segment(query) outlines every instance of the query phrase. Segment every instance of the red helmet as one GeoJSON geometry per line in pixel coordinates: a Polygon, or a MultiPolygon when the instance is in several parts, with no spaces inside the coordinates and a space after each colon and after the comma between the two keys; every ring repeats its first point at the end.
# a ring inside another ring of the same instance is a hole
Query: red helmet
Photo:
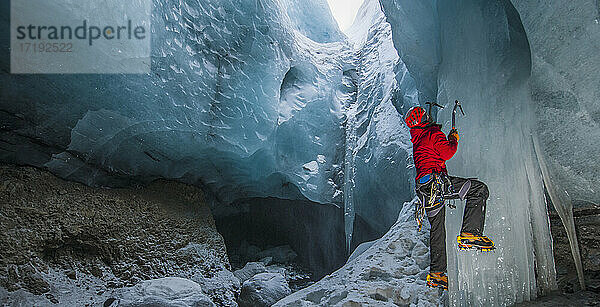
{"type": "Polygon", "coordinates": [[[416,106],[418,107],[413,107],[409,110],[405,119],[406,124],[410,128],[421,125],[429,120],[426,112],[422,107],[416,106]]]}

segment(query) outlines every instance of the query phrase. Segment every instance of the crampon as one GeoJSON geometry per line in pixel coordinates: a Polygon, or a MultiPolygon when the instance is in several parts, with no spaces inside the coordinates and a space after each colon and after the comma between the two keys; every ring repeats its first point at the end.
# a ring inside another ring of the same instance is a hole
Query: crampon
{"type": "Polygon", "coordinates": [[[461,250],[478,250],[484,252],[492,251],[495,249],[495,245],[493,241],[486,236],[481,235],[481,236],[474,235],[469,233],[461,233],[457,238],[458,248],[461,250]]]}
{"type": "Polygon", "coordinates": [[[427,276],[426,281],[427,279],[427,286],[431,288],[439,288],[444,290],[448,290],[448,280],[447,275],[443,272],[430,272],[427,276]]]}

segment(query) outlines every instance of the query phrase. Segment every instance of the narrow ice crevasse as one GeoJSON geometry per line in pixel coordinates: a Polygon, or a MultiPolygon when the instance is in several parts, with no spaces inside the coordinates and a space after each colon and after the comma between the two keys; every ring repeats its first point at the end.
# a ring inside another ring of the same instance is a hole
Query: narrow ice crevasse
{"type": "Polygon", "coordinates": [[[363,3],[352,26],[348,31],[353,54],[353,68],[344,71],[344,75],[354,89],[350,103],[345,105],[345,148],[344,199],[347,221],[347,244],[350,252],[360,243],[381,237],[395,221],[402,203],[412,198],[414,183],[414,176],[408,162],[412,147],[408,130],[403,123],[402,113],[418,103],[415,84],[398,55],[391,39],[391,29],[384,16],[377,0],[368,0],[363,3]]]}
{"type": "Polygon", "coordinates": [[[356,104],[352,103],[346,111],[346,138],[345,143],[346,149],[344,171],[344,211],[345,221],[346,243],[347,252],[351,253],[351,245],[354,227],[355,216],[354,203],[355,174],[355,161],[356,157],[355,153],[356,143],[356,122],[355,118],[356,114],[356,104]]]}

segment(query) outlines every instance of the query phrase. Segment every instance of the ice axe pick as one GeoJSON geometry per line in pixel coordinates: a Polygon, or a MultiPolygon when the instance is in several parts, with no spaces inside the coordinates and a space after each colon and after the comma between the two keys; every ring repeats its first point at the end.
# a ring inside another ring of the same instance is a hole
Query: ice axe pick
{"type": "Polygon", "coordinates": [[[435,106],[440,108],[444,108],[444,106],[440,105],[435,102],[426,102],[425,104],[429,105],[429,108],[428,113],[431,119],[432,117],[433,119],[432,112],[432,107],[435,106]]]}
{"type": "Polygon", "coordinates": [[[452,115],[452,128],[454,131],[455,127],[456,119],[455,119],[457,111],[457,108],[459,108],[463,116],[465,116],[465,114],[462,107],[461,103],[457,100],[455,100],[455,104],[453,108],[452,115]]]}

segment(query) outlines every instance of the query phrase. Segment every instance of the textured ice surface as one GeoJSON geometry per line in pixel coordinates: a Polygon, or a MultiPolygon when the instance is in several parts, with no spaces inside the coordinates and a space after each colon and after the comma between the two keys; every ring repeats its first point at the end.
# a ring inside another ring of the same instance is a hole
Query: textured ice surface
{"type": "Polygon", "coordinates": [[[400,0],[392,1],[382,0],[381,3],[386,13],[386,18],[388,22],[394,26],[393,35],[396,48],[402,60],[406,65],[411,74],[414,75],[421,103],[428,101],[435,101],[437,94],[437,74],[441,60],[440,33],[439,31],[440,23],[436,6],[437,0],[426,0],[420,1],[400,0]]]}
{"type": "MultiPolygon", "coordinates": [[[[232,1],[162,1],[155,1],[152,19],[152,73],[148,75],[8,75],[6,68],[0,75],[0,113],[2,124],[0,158],[4,161],[45,166],[60,176],[92,185],[125,185],[132,179],[146,181],[161,177],[178,179],[208,187],[223,202],[254,196],[270,196],[294,199],[306,197],[319,202],[341,201],[338,174],[343,157],[337,150],[343,140],[341,103],[335,94],[341,85],[346,42],[323,44],[317,42],[339,41],[342,37],[329,12],[325,1],[232,1]]],[[[8,23],[8,3],[2,3],[2,21],[8,23]]],[[[3,48],[8,46],[7,35],[1,41],[3,48]]],[[[7,58],[2,58],[3,67],[8,67],[7,58]]]]}
{"type": "Polygon", "coordinates": [[[547,155],[548,165],[553,182],[562,190],[566,190],[575,204],[588,203],[600,204],[600,161],[599,157],[600,127],[600,56],[600,2],[593,0],[569,1],[531,1],[511,0],[520,15],[530,46],[532,58],[531,78],[532,94],[536,109],[537,131],[542,148],[547,155]]]}
{"type": "Polygon", "coordinates": [[[547,157],[540,157],[547,191],[565,226],[571,245],[581,284],[583,287],[583,277],[572,212],[572,204],[600,203],[598,145],[600,141],[600,76],[597,71],[600,64],[600,55],[598,51],[600,36],[600,2],[594,1],[560,2],[524,1],[512,1],[519,13],[529,40],[532,57],[531,82],[533,99],[536,106],[538,151],[543,153],[547,157]],[[548,30],[550,23],[552,31],[548,30]]]}
{"type": "Polygon", "coordinates": [[[295,0],[282,0],[282,5],[285,7],[295,29],[312,40],[321,43],[326,43],[339,41],[343,41],[347,38],[338,29],[338,25],[330,13],[330,9],[326,0],[299,1],[295,0]]]}

